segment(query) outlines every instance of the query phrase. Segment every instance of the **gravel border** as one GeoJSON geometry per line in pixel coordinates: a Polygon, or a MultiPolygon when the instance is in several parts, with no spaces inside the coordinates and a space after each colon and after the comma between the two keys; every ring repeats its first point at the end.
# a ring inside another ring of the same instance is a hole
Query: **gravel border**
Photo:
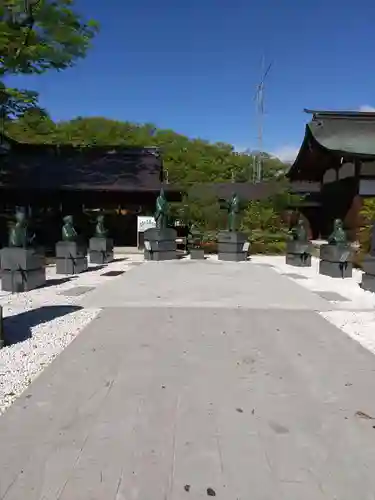
{"type": "Polygon", "coordinates": [[[14,308],[4,306],[5,326],[8,338],[10,337],[14,343],[1,349],[0,354],[0,415],[14,402],[46,366],[50,364],[70,343],[99,313],[99,309],[80,309],[74,310],[74,306],[48,306],[36,309],[14,308]]]}
{"type": "Polygon", "coordinates": [[[55,266],[47,266],[46,270],[47,280],[47,286],[29,292],[14,294],[0,291],[0,304],[3,308],[5,334],[8,345],[0,350],[0,416],[12,404],[41,372],[45,367],[49,365],[96,316],[101,310],[96,308],[82,308],[79,304],[82,296],[74,296],[68,297],[60,294],[76,287],[95,287],[119,277],[102,276],[103,272],[120,270],[126,272],[132,268],[132,264],[142,260],[142,256],[129,256],[119,258],[105,267],[91,266],[89,271],[72,277],[57,275],[55,271],[55,266]]]}

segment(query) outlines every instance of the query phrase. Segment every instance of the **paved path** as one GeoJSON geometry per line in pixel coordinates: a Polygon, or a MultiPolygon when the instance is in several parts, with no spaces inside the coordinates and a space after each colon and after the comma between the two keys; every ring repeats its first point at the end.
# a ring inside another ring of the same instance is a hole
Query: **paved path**
{"type": "Polygon", "coordinates": [[[150,264],[142,265],[95,291],[84,301],[109,306],[115,297],[114,307],[107,307],[45,371],[0,419],[0,500],[174,500],[207,498],[207,488],[213,488],[218,499],[233,500],[346,500],[375,498],[375,422],[355,414],[358,410],[370,416],[375,415],[375,362],[373,356],[313,312],[327,303],[271,269],[251,264],[150,264]],[[180,280],[188,290],[185,307],[181,307],[184,295],[180,280]],[[213,294],[208,299],[200,288],[200,284],[213,294]],[[232,295],[237,290],[245,291],[247,298],[232,295]],[[160,280],[163,271],[169,271],[167,281],[160,280]],[[143,296],[150,307],[142,307],[143,296]],[[130,301],[139,307],[129,307],[130,301]]]}

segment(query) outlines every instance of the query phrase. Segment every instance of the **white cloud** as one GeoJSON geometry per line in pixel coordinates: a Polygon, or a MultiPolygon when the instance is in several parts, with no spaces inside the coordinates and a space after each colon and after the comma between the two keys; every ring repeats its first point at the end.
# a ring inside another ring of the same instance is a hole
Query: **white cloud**
{"type": "Polygon", "coordinates": [[[293,163],[296,158],[300,148],[290,145],[285,145],[276,150],[271,153],[270,154],[275,157],[279,158],[282,162],[289,163],[293,163]]]}
{"type": "Polygon", "coordinates": [[[364,104],[366,105],[362,105],[359,107],[359,111],[362,112],[375,112],[375,107],[368,105],[364,104]]]}

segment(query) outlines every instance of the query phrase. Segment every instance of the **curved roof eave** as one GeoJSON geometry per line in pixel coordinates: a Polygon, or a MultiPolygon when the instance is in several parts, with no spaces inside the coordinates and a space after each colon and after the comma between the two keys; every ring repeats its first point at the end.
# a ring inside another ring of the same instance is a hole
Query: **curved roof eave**
{"type": "Polygon", "coordinates": [[[310,132],[317,143],[322,147],[330,152],[347,155],[353,155],[369,157],[375,156],[375,120],[363,119],[347,119],[343,118],[321,118],[323,119],[316,118],[311,121],[306,127],[310,132]]]}

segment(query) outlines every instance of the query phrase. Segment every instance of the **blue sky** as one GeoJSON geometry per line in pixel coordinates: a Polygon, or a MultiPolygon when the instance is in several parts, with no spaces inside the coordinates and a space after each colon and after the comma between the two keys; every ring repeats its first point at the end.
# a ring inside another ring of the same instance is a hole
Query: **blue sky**
{"type": "Polygon", "coordinates": [[[35,77],[17,77],[12,83],[39,91],[42,103],[56,119],[67,119],[77,116],[101,116],[138,122],[148,122],[192,136],[234,144],[238,149],[257,148],[257,126],[254,98],[256,85],[260,78],[262,54],[273,66],[266,82],[264,130],[264,150],[284,156],[292,154],[301,142],[308,116],[303,113],[303,107],[322,109],[358,109],[362,106],[375,106],[374,31],[375,3],[369,0],[190,0],[185,2],[168,0],[139,0],[135,1],[113,0],[76,0],[76,9],[101,23],[101,31],[87,57],[74,68],[62,73],[51,73],[35,77]]]}

